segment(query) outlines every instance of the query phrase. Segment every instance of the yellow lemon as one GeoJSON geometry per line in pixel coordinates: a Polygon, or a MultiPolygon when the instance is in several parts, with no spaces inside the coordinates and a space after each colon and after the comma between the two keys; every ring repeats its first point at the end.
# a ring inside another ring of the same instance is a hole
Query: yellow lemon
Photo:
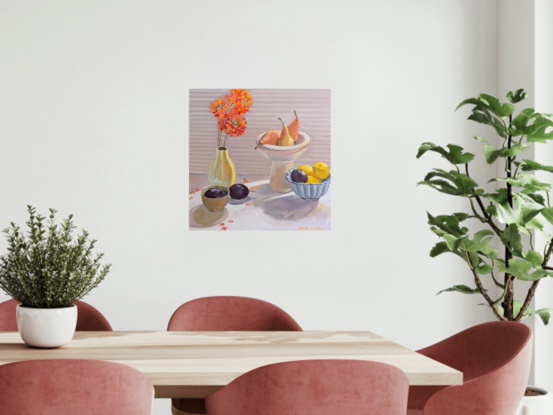
{"type": "Polygon", "coordinates": [[[313,169],[314,176],[322,180],[324,180],[328,178],[329,174],[329,168],[327,164],[323,162],[318,162],[314,164],[313,169]]]}
{"type": "Polygon", "coordinates": [[[308,178],[306,183],[321,183],[321,180],[314,176],[308,175],[308,178]]]}
{"type": "Polygon", "coordinates": [[[311,166],[307,165],[301,165],[296,169],[304,171],[308,176],[313,176],[314,174],[313,169],[311,166]]]}

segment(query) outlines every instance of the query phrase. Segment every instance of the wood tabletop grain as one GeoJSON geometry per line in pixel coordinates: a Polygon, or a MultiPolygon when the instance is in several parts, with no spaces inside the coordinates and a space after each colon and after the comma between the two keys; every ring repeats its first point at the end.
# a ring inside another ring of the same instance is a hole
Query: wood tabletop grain
{"type": "Polygon", "coordinates": [[[255,368],[273,363],[309,359],[355,359],[376,361],[394,365],[406,373],[411,385],[447,385],[462,384],[462,373],[370,332],[146,332],[117,332],[77,332],[69,344],[57,349],[39,349],[26,346],[17,332],[0,332],[0,364],[26,360],[43,359],[90,359],[111,361],[126,364],[139,370],[150,378],[155,388],[157,398],[200,398],[220,389],[237,377],[255,368]]]}

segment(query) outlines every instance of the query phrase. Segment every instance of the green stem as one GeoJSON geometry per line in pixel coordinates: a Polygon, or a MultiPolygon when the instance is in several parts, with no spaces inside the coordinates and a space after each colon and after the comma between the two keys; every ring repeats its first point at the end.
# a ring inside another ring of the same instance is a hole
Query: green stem
{"type": "Polygon", "coordinates": [[[504,288],[503,293],[493,304],[496,305],[501,301],[502,301],[506,294],[507,293],[508,285],[506,285],[502,288],[504,288]]]}
{"type": "Polygon", "coordinates": [[[485,218],[479,215],[476,210],[473,202],[472,198],[473,197],[467,196],[470,202],[471,206],[471,208],[474,214],[477,218],[483,222],[488,222],[488,219],[485,218]]]}

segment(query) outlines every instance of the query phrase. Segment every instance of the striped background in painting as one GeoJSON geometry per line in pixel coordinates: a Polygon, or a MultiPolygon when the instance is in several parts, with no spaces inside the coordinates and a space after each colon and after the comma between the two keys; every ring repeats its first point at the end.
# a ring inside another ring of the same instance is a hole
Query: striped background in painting
{"type": "MultiPolygon", "coordinates": [[[[330,89],[248,89],[252,97],[252,106],[246,115],[247,127],[245,134],[239,137],[227,137],[227,145],[238,174],[268,174],[271,162],[254,149],[255,138],[261,133],[271,129],[281,130],[282,125],[276,117],[280,117],[288,124],[294,119],[293,111],[296,110],[301,121],[300,129],[311,137],[312,143],[296,164],[313,164],[318,161],[323,161],[330,165],[330,89]]],[[[210,111],[210,103],[217,99],[222,98],[229,93],[229,89],[196,89],[189,92],[189,119],[190,173],[207,173],[215,153],[217,134],[217,121],[210,111]]]]}

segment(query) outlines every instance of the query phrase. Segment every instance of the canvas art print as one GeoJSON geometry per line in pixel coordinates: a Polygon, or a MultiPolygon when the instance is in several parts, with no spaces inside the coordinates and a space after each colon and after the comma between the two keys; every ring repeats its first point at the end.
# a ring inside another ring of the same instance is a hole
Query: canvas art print
{"type": "Polygon", "coordinates": [[[191,230],[231,231],[238,230],[271,230],[326,231],[331,229],[330,89],[197,89],[189,91],[189,225],[191,230]]]}

